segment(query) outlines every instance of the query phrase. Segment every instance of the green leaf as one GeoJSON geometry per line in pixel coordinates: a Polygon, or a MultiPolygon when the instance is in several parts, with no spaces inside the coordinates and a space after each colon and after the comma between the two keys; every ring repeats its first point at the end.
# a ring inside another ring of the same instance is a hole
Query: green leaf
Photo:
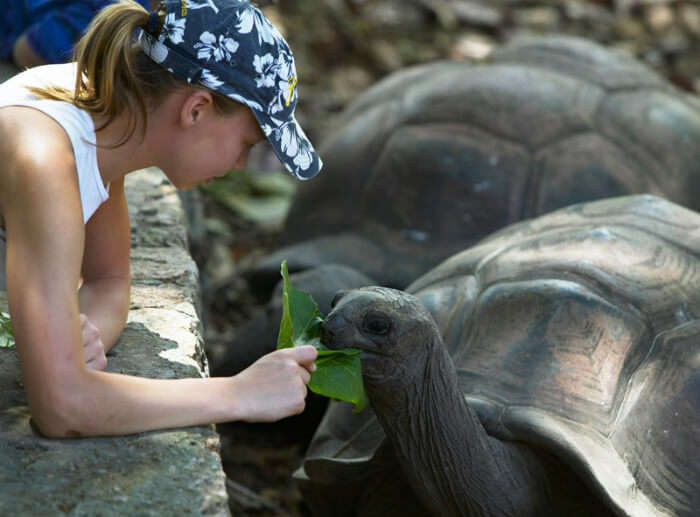
{"type": "Polygon", "coordinates": [[[360,412],[369,404],[364,388],[361,370],[361,351],[357,349],[347,349],[343,351],[319,351],[319,357],[316,361],[317,369],[312,375],[309,387],[312,391],[333,398],[353,403],[355,405],[354,412],[360,412]]]}
{"type": "Polygon", "coordinates": [[[315,363],[318,368],[312,374],[308,388],[315,393],[332,398],[355,404],[354,412],[362,411],[368,403],[362,379],[361,366],[361,350],[350,348],[339,350],[330,350],[322,344],[320,339],[323,317],[311,295],[295,288],[289,279],[286,259],[281,265],[281,273],[283,280],[283,310],[278,338],[277,349],[307,345],[311,345],[318,349],[318,357],[315,363]]]}
{"type": "Polygon", "coordinates": [[[10,316],[9,314],[4,312],[0,312],[0,348],[9,348],[14,347],[15,343],[10,316]]]}

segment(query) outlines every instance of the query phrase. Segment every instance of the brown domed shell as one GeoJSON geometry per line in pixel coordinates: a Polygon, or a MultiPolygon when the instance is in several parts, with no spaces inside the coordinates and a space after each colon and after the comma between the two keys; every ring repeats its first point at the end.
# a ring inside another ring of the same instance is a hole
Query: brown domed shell
{"type": "MultiPolygon", "coordinates": [[[[700,214],[653,196],[631,196],[577,205],[508,228],[477,245],[451,257],[407,288],[431,311],[455,363],[464,395],[490,434],[504,440],[516,440],[547,449],[572,466],[613,510],[623,515],[657,515],[692,516],[700,505],[700,473],[697,460],[700,438],[700,214]]],[[[320,475],[328,485],[369,476],[385,434],[371,413],[359,418],[341,404],[332,405],[312,443],[298,479],[307,486],[320,475]]]]}
{"type": "Polygon", "coordinates": [[[491,61],[481,65],[453,62],[428,64],[398,72],[362,94],[332,126],[336,128],[319,147],[326,166],[320,177],[301,185],[286,222],[286,244],[295,245],[269,260],[271,274],[276,274],[282,254],[292,265],[312,252],[322,260],[336,260],[352,247],[338,234],[351,234],[370,243],[372,261],[354,260],[363,253],[349,254],[346,263],[385,284],[402,288],[443,259],[507,225],[579,202],[634,193],[651,193],[695,209],[700,209],[700,110],[668,82],[634,59],[581,39],[564,37],[519,40],[495,52],[491,61]],[[386,254],[387,260],[374,259],[377,246],[386,254]],[[324,237],[323,241],[304,244],[310,239],[324,237]]]}

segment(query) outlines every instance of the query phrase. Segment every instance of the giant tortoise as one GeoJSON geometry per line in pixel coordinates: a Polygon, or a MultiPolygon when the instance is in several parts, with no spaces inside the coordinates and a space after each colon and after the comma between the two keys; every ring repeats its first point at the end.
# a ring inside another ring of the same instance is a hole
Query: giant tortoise
{"type": "Polygon", "coordinates": [[[653,196],[631,196],[577,205],[506,229],[478,245],[453,256],[402,291],[375,286],[344,292],[326,319],[323,339],[329,348],[361,347],[363,375],[372,409],[355,416],[347,403],[332,403],[296,476],[315,515],[558,516],[697,516],[700,501],[700,214],[653,196]]]}
{"type": "Polygon", "coordinates": [[[286,258],[291,272],[329,263],[343,263],[364,273],[383,285],[402,288],[440,261],[506,225],[579,202],[636,193],[653,193],[694,209],[700,209],[700,108],[691,95],[681,92],[634,58],[572,36],[522,39],[497,50],[487,64],[477,65],[458,62],[439,62],[406,69],[383,80],[358,97],[333,125],[319,149],[325,160],[325,173],[300,187],[287,218],[282,249],[263,260],[251,275],[255,288],[266,289],[279,279],[279,263],[286,258]]]}

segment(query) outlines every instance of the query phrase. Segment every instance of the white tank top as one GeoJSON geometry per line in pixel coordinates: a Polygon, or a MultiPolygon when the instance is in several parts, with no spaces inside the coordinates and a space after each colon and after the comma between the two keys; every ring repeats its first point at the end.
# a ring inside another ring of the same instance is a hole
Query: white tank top
{"type": "Polygon", "coordinates": [[[11,78],[0,85],[0,108],[10,106],[27,106],[39,110],[54,119],[65,131],[71,142],[76,164],[84,223],[86,223],[102,203],[108,199],[108,190],[103,183],[98,166],[96,148],[96,138],[93,120],[88,113],[67,102],[43,99],[39,99],[24,86],[40,86],[53,85],[62,86],[70,90],[74,89],[76,68],[74,63],[55,65],[48,65],[32,68],[11,78]]]}

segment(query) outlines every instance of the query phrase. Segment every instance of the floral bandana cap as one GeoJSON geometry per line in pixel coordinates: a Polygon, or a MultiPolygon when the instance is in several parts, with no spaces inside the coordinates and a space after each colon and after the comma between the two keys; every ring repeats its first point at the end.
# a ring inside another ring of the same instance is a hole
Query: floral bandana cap
{"type": "Polygon", "coordinates": [[[309,179],[320,171],[323,163],[294,116],[297,99],[297,77],[293,54],[284,38],[259,9],[244,0],[164,0],[166,13],[163,25],[159,27],[157,12],[152,13],[147,27],[137,29],[136,39],[146,55],[178,77],[190,83],[198,83],[247,106],[251,109],[277,156],[291,174],[300,179],[309,179]]]}

